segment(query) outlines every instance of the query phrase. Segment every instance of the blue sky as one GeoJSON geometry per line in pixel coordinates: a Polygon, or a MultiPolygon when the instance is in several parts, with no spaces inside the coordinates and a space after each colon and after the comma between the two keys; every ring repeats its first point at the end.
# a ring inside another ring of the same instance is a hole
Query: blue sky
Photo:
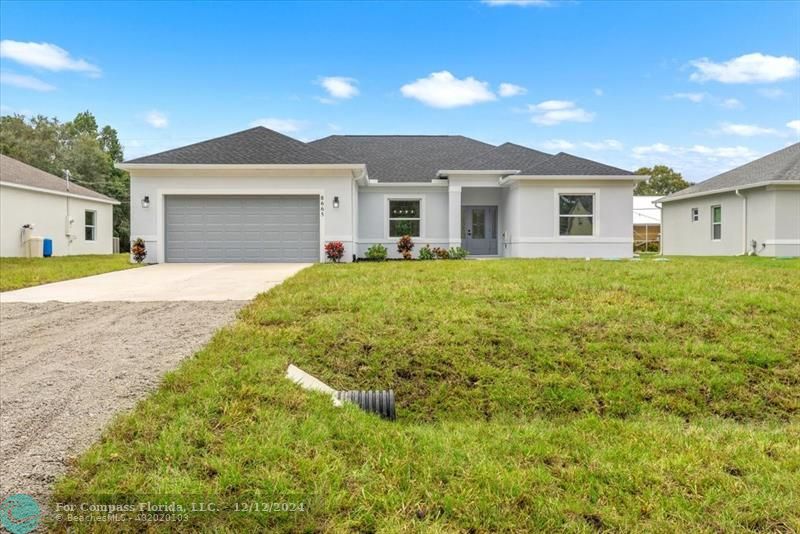
{"type": "Polygon", "coordinates": [[[800,2],[513,2],[220,3],[44,3],[3,1],[0,5],[1,113],[43,114],[65,120],[86,108],[119,131],[129,158],[264,124],[306,141],[331,134],[462,134],[492,143],[511,141],[552,152],[564,151],[628,168],[665,162],[695,182],[800,140],[800,2]]]}

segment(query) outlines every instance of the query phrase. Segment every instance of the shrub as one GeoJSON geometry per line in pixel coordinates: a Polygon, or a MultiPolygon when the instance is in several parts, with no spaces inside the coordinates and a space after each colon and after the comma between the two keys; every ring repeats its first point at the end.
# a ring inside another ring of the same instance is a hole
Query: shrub
{"type": "Polygon", "coordinates": [[[461,247],[453,247],[448,250],[449,258],[457,260],[461,259],[465,259],[469,254],[467,250],[461,247]]]}
{"type": "Polygon", "coordinates": [[[142,238],[138,238],[133,241],[131,248],[131,254],[135,262],[141,264],[147,256],[147,252],[145,242],[142,238]]]}
{"type": "Polygon", "coordinates": [[[409,235],[404,235],[398,240],[397,245],[397,249],[404,259],[408,260],[412,259],[412,251],[414,247],[414,243],[412,237],[409,235]]]}
{"type": "Polygon", "coordinates": [[[424,247],[420,249],[418,255],[418,259],[423,260],[434,260],[435,256],[433,252],[429,246],[425,245],[424,247]]]}
{"type": "Polygon", "coordinates": [[[332,241],[325,244],[325,252],[328,259],[334,263],[338,263],[344,255],[344,244],[340,241],[332,241]]]}
{"type": "Polygon", "coordinates": [[[388,250],[381,244],[373,244],[366,252],[366,258],[379,261],[383,261],[387,258],[388,254],[388,250]]]}
{"type": "Polygon", "coordinates": [[[432,252],[436,257],[436,258],[445,260],[450,258],[447,248],[435,247],[432,252]]]}

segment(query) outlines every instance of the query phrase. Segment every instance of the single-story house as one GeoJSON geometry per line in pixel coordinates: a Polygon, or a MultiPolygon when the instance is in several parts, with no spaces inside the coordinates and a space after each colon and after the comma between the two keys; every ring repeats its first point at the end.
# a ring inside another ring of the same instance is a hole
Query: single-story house
{"type": "Polygon", "coordinates": [[[662,248],[665,255],[736,255],[752,253],[767,256],[800,256],[800,143],[796,143],[776,152],[660,199],[662,206],[662,248]]]}
{"type": "Polygon", "coordinates": [[[116,200],[4,155],[0,155],[0,257],[27,256],[28,238],[48,238],[52,240],[52,254],[56,256],[87,254],[111,254],[113,250],[113,206],[120,203],[116,200]],[[33,228],[26,231],[25,225],[33,228]]]}
{"type": "Polygon", "coordinates": [[[396,240],[404,234],[412,235],[417,247],[465,247],[473,256],[626,258],[632,255],[631,214],[633,188],[648,177],[564,153],[553,155],[510,143],[495,146],[462,136],[336,135],[305,143],[261,126],[245,131],[121,163],[131,176],[131,236],[145,239],[150,262],[287,262],[324,261],[324,243],[342,241],[346,259],[363,256],[369,247],[380,242],[396,257],[396,240]]]}
{"type": "Polygon", "coordinates": [[[661,209],[655,202],[661,197],[657,196],[633,196],[633,225],[634,249],[644,251],[659,251],[661,220],[661,209]]]}

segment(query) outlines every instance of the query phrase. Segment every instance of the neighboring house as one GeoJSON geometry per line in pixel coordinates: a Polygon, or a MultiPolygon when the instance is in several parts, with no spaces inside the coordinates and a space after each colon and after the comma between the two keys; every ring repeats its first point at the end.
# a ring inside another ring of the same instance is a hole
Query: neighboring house
{"type": "Polygon", "coordinates": [[[461,136],[330,136],[307,144],[260,126],[249,130],[118,164],[131,174],[131,232],[146,241],[149,262],[280,262],[324,260],[324,243],[332,241],[344,242],[346,259],[363,255],[372,244],[383,243],[396,258],[396,240],[405,233],[414,236],[416,254],[421,247],[466,247],[472,255],[527,257],[628,257],[632,255],[630,216],[634,184],[648,177],[564,153],[552,155],[509,143],[495,146],[461,136]]]}
{"type": "Polygon", "coordinates": [[[33,236],[52,239],[53,245],[53,255],[100,254],[111,254],[113,249],[112,239],[113,209],[120,202],[89,189],[63,179],[4,155],[0,155],[0,257],[26,256],[23,225],[33,225],[33,236]]]}
{"type": "Polygon", "coordinates": [[[657,196],[633,196],[633,225],[634,249],[645,251],[658,251],[660,241],[661,223],[661,209],[654,203],[661,197],[657,196]]]}
{"type": "Polygon", "coordinates": [[[796,143],[781,150],[660,199],[662,206],[662,246],[664,255],[736,255],[754,252],[766,256],[800,256],[800,143],[796,143]]]}

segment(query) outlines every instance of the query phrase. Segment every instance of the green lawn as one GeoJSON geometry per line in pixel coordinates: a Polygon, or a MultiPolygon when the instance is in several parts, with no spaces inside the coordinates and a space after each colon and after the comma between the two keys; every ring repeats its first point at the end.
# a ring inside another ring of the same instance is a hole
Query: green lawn
{"type": "Polygon", "coordinates": [[[130,254],[61,256],[46,258],[16,258],[6,257],[0,258],[0,291],[6,291],[109,272],[126,269],[138,266],[129,262],[130,254]]]}
{"type": "MultiPolygon", "coordinates": [[[[225,512],[188,514],[188,523],[161,523],[162,529],[250,531],[593,531],[601,529],[636,532],[765,530],[791,532],[800,525],[800,260],[672,258],[670,262],[523,260],[371,263],[314,266],[254,301],[198,355],[167,376],[161,388],[132,413],[119,418],[56,486],[56,502],[137,502],[146,494],[166,502],[212,501],[225,512]],[[325,396],[306,393],[281,377],[291,361],[338,388],[394,388],[398,401],[398,422],[386,422],[351,407],[336,409],[325,396]],[[303,512],[236,512],[234,502],[303,502],[303,512]]],[[[129,523],[114,526],[135,531],[143,526],[129,523]]]]}

